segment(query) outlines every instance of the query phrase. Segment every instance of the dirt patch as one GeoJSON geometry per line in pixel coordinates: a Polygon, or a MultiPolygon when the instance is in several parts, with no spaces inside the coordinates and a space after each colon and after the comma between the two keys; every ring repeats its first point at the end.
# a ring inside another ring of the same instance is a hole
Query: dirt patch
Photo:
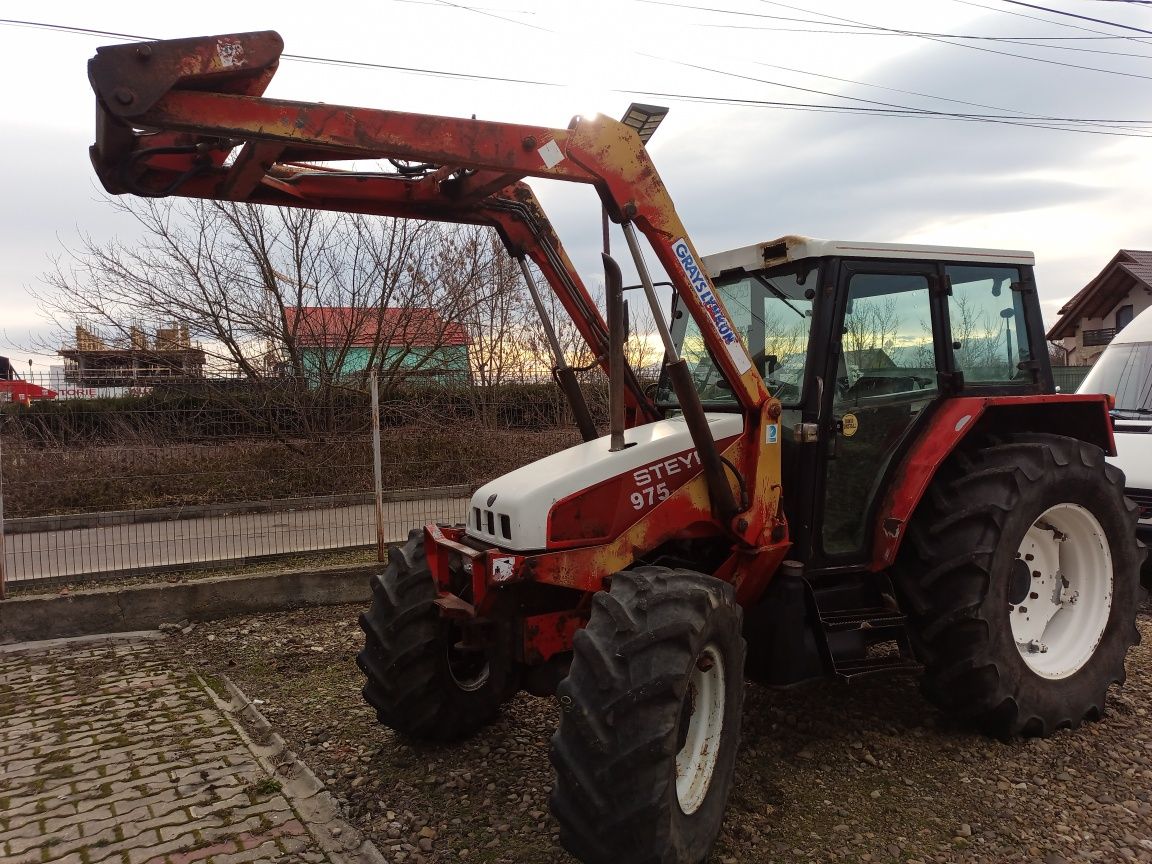
{"type": "MultiPolygon", "coordinates": [[[[749,687],[736,785],[712,863],[761,861],[990,862],[1152,861],[1152,618],[1146,608],[1139,622],[1145,642],[1129,655],[1127,684],[1112,693],[1105,720],[1040,741],[997,742],[972,733],[924,702],[912,677],[879,678],[846,685],[828,681],[785,692],[749,687]]],[[[551,700],[518,695],[493,724],[465,743],[443,747],[415,745],[380,727],[360,696],[361,677],[352,660],[362,643],[355,606],[235,619],[201,626],[168,642],[168,648],[204,672],[224,672],[233,678],[343,804],[350,821],[370,836],[389,861],[430,864],[465,860],[507,864],[573,862],[556,844],[557,827],[546,807],[552,778],[546,750],[558,714],[551,700]]]]}

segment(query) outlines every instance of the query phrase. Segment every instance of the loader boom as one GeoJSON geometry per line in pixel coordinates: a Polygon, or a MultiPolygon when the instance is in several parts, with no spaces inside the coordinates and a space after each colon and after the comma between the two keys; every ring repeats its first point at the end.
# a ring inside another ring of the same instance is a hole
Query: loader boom
{"type": "MultiPolygon", "coordinates": [[[[515,258],[529,257],[543,273],[605,372],[610,373],[609,330],[524,178],[544,178],[594,185],[611,220],[639,229],[671,279],[682,306],[697,321],[709,350],[731,385],[745,419],[745,436],[764,443],[766,425],[778,420],[780,403],[770,396],[710,280],[665,187],[636,133],[604,116],[577,117],[564,129],[264,98],[284,44],[277,33],[262,32],[103,47],[89,63],[89,77],[97,98],[97,136],[90,158],[109,193],[204,198],[493,226],[515,258]],[[392,159],[398,173],[334,170],[328,162],[392,159]]],[[[780,540],[778,449],[742,447],[741,463],[726,471],[684,362],[669,356],[669,375],[705,471],[713,514],[733,538],[749,548],[780,540]],[[745,506],[736,503],[732,482],[743,484],[745,506]]],[[[660,416],[627,368],[611,384],[624,399],[628,426],[651,421],[660,416]]],[[[560,380],[570,398],[580,398],[572,380],[560,380]]]]}

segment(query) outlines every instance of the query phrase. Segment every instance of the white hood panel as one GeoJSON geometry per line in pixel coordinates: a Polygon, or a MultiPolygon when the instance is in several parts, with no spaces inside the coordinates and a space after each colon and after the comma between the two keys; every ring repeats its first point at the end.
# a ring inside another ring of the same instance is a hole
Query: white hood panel
{"type": "MultiPolygon", "coordinates": [[[[609,451],[610,439],[606,436],[574,446],[511,472],[483,486],[474,493],[469,508],[467,534],[475,538],[514,551],[542,550],[547,546],[548,514],[555,503],[573,494],[671,455],[693,447],[686,423],[681,416],[626,430],[626,449],[613,453],[609,451]]],[[[741,414],[707,414],[714,439],[719,440],[737,435],[744,429],[741,414]]]]}

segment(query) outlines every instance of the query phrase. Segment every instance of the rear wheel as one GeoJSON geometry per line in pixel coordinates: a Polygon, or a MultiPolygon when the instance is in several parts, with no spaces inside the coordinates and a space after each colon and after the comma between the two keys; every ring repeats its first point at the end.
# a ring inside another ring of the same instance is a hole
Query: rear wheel
{"type": "Polygon", "coordinates": [[[926,666],[925,691],[944,710],[970,719],[994,735],[1044,735],[1100,717],[1109,685],[1124,681],[1124,660],[1129,647],[1140,640],[1134,621],[1139,600],[1139,573],[1143,553],[1135,539],[1136,510],[1123,495],[1123,474],[1106,463],[1100,448],[1055,435],[1021,435],[956,454],[942,467],[910,525],[897,568],[898,584],[911,610],[913,629],[926,666]]]}
{"type": "Polygon", "coordinates": [[[357,664],[368,678],[362,693],[382,724],[411,737],[436,741],[454,740],[474,731],[496,716],[499,706],[516,691],[510,655],[500,650],[494,639],[482,649],[468,647],[460,624],[442,617],[435,603],[437,589],[425,557],[423,529],[414,529],[403,546],[392,546],[384,573],[372,577],[373,605],[358,619],[365,634],[365,648],[357,655],[357,664]]]}
{"type": "Polygon", "coordinates": [[[731,784],[741,721],[745,646],[741,634],[741,613],[729,584],[693,571],[643,566],[614,575],[610,591],[597,593],[588,627],[576,634],[571,672],[557,690],[563,714],[550,751],[557,778],[550,805],[560,824],[562,845],[587,864],[695,864],[705,858],[719,830],[731,784]]]}

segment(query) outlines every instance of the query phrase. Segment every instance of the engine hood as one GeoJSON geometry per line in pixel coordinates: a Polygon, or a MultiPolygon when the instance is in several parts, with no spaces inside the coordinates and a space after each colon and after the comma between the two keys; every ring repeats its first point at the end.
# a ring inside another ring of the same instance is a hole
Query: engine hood
{"type": "MultiPolygon", "coordinates": [[[[668,468],[676,474],[699,473],[698,459],[692,464],[695,452],[687,426],[682,417],[675,417],[627,430],[625,437],[628,448],[614,453],[609,451],[610,437],[606,436],[574,446],[520,468],[486,484],[475,492],[470,503],[467,534],[475,538],[513,551],[532,551],[546,548],[549,513],[557,503],[577,493],[618,477],[637,474],[645,479],[650,472],[655,480],[663,469],[663,461],[680,453],[683,461],[668,468]]],[[[741,414],[707,414],[713,437],[717,441],[739,435],[744,428],[741,414]]]]}

